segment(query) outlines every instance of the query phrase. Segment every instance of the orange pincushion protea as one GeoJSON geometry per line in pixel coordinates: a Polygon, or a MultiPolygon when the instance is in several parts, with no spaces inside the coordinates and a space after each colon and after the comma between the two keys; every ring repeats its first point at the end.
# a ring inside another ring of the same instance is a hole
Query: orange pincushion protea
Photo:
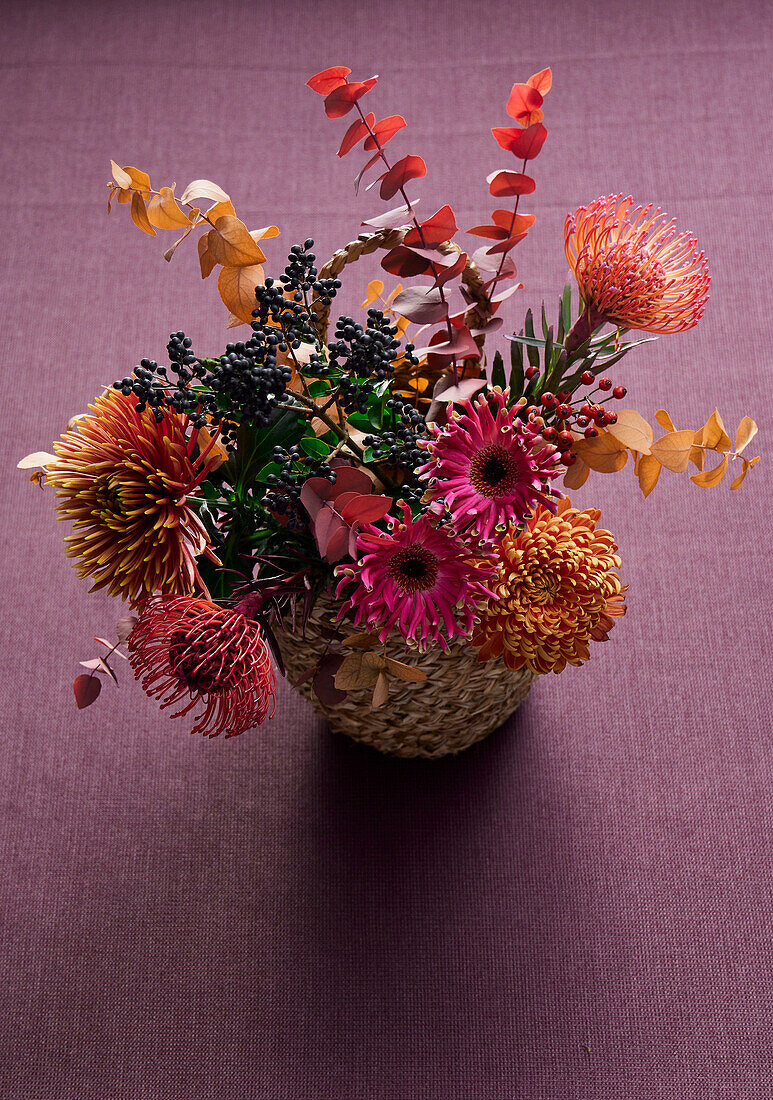
{"type": "Polygon", "coordinates": [[[611,533],[595,528],[601,513],[594,509],[580,511],[571,508],[567,497],[560,502],[556,516],[540,506],[522,532],[511,530],[497,546],[499,579],[489,584],[498,596],[484,605],[471,643],[480,649],[479,660],[502,656],[512,670],[527,668],[536,673],[561,672],[567,664],[578,665],[589,659],[589,641],[606,639],[616,617],[625,613],[624,588],[614,570],[621,565],[611,533]]]}
{"type": "Polygon", "coordinates": [[[701,317],[707,300],[710,279],[706,257],[696,249],[696,240],[687,233],[676,233],[675,222],[651,206],[635,207],[633,198],[619,195],[600,198],[568,215],[565,225],[565,248],[567,261],[576,279],[586,309],[590,314],[590,331],[607,322],[626,328],[665,334],[692,328],[701,317]]]}
{"type": "Polygon", "coordinates": [[[74,533],[66,539],[68,556],[79,559],[75,566],[80,575],[94,578],[93,590],[103,588],[134,603],[150,593],[191,594],[200,580],[194,557],[209,550],[207,534],[199,518],[186,503],[186,495],[202,481],[219,459],[211,452],[193,457],[197,433],[188,434],[187,419],[169,410],[158,424],[150,407],[139,413],[135,408],[136,399],[110,389],[95,399],[91,413],[82,417],[53,445],[57,458],[46,467],[46,480],[56,488],[58,518],[74,522],[74,533]]]}

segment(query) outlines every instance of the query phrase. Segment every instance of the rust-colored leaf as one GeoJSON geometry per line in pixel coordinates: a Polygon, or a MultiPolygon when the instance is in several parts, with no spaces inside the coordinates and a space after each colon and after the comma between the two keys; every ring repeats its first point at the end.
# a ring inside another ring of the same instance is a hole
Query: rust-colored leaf
{"type": "Polygon", "coordinates": [[[82,674],[75,678],[73,685],[73,689],[77,705],[79,709],[83,709],[93,703],[99,695],[101,690],[101,682],[97,676],[82,674]]]}
{"type": "Polygon", "coordinates": [[[222,300],[231,313],[245,323],[252,322],[252,313],[257,307],[255,288],[264,282],[264,271],[260,264],[245,266],[234,266],[226,265],[222,267],[218,279],[218,289],[222,300]]]}
{"type": "Polygon", "coordinates": [[[190,212],[191,220],[190,224],[174,244],[164,252],[164,259],[168,262],[171,260],[176,250],[179,246],[186,238],[199,220],[200,211],[196,208],[191,208],[190,212]]]}
{"type": "Polygon", "coordinates": [[[748,416],[744,416],[739,425],[735,437],[734,450],[736,454],[740,454],[757,433],[758,427],[755,421],[748,416]]]}
{"type": "Polygon", "coordinates": [[[196,437],[200,453],[207,453],[208,460],[211,464],[211,469],[215,470],[220,468],[230,458],[227,449],[223,447],[218,439],[214,439],[206,428],[200,428],[196,437]]]}
{"type": "Polygon", "coordinates": [[[694,437],[694,433],[689,429],[671,432],[651,444],[651,454],[659,461],[661,465],[674,472],[682,472],[686,470],[694,437]]]}
{"type": "Polygon", "coordinates": [[[509,100],[506,107],[507,114],[518,121],[529,116],[543,105],[543,95],[533,85],[522,83],[515,83],[512,88],[509,100]]]}
{"type": "Polygon", "coordinates": [[[420,228],[415,227],[408,232],[402,242],[405,247],[414,247],[435,248],[440,244],[452,239],[458,230],[456,219],[453,211],[450,205],[445,205],[428,219],[420,224],[420,228]]]}
{"type": "Polygon", "coordinates": [[[243,267],[265,263],[265,254],[249,232],[245,224],[238,218],[227,215],[218,219],[214,227],[207,235],[209,252],[216,263],[232,267],[243,267]]]}
{"type": "Polygon", "coordinates": [[[197,245],[202,279],[207,279],[217,264],[217,262],[209,250],[208,234],[203,234],[198,238],[197,245]]]}
{"type": "Polygon", "coordinates": [[[493,128],[492,133],[498,144],[503,148],[513,153],[518,159],[529,160],[533,159],[538,155],[547,136],[547,130],[542,122],[536,122],[525,129],[511,128],[493,128]]]}
{"type": "Polygon", "coordinates": [[[378,78],[374,77],[365,81],[345,83],[338,86],[326,96],[324,104],[325,114],[330,118],[336,118],[343,117],[353,108],[354,104],[375,86],[378,78]]]}
{"type": "Polygon", "coordinates": [[[426,176],[427,171],[425,162],[421,157],[413,154],[408,154],[400,160],[386,173],[381,182],[380,197],[386,201],[390,199],[411,180],[426,176]]]}
{"type": "Polygon", "coordinates": [[[346,77],[351,73],[351,69],[345,66],[333,66],[311,77],[305,84],[312,90],[323,96],[327,96],[338,87],[346,82],[346,77]]]}
{"type": "Polygon", "coordinates": [[[173,193],[173,189],[168,187],[162,187],[157,195],[152,195],[147,204],[147,217],[151,224],[157,228],[165,229],[170,228],[186,228],[190,223],[190,216],[179,207],[173,193]]]}
{"type": "Polygon", "coordinates": [[[401,115],[393,115],[379,121],[373,128],[374,132],[374,136],[369,136],[364,143],[364,150],[371,151],[384,146],[390,141],[393,136],[406,126],[406,121],[401,115]]]}
{"type": "Polygon", "coordinates": [[[601,428],[596,438],[576,440],[572,448],[577,457],[581,459],[594,471],[608,473],[617,471],[623,468],[627,460],[628,453],[625,447],[621,442],[601,428]]]}
{"type": "Polygon", "coordinates": [[[712,487],[719,484],[724,476],[728,466],[728,455],[724,454],[719,464],[712,469],[704,471],[698,474],[691,476],[691,480],[697,485],[703,487],[712,487]]]}
{"type": "Polygon", "coordinates": [[[155,237],[156,232],[149,220],[144,198],[139,191],[133,191],[131,201],[131,217],[134,223],[144,232],[155,237]]]}
{"type": "Polygon", "coordinates": [[[490,174],[487,178],[491,195],[495,197],[510,197],[534,193],[536,186],[535,182],[530,176],[520,173],[504,170],[500,170],[490,174]]]}
{"type": "Polygon", "coordinates": [[[644,454],[639,458],[636,472],[638,477],[639,485],[645,498],[646,498],[656,485],[662,468],[661,464],[654,454],[644,454]]]}
{"type": "Polygon", "coordinates": [[[617,423],[607,426],[607,431],[630,449],[638,452],[646,456],[650,454],[650,447],[653,441],[653,429],[645,419],[637,411],[630,409],[624,409],[617,412],[617,423]]]}
{"type": "MultiPolygon", "coordinates": [[[[368,123],[361,118],[357,118],[347,130],[336,155],[340,158],[344,157],[359,141],[369,133],[368,123]]],[[[367,117],[375,121],[375,115],[371,114],[367,117]]]]}
{"type": "Polygon", "coordinates": [[[552,85],[552,69],[548,67],[531,76],[526,83],[540,92],[544,96],[550,89],[552,85]]]}

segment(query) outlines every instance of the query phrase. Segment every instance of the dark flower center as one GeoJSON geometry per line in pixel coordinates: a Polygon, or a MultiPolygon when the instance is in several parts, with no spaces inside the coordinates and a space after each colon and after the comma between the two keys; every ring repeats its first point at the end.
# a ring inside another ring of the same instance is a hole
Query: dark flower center
{"type": "Polygon", "coordinates": [[[475,454],[470,465],[469,476],[474,489],[483,496],[494,498],[512,493],[519,480],[519,464],[513,452],[500,445],[491,445],[483,448],[475,454]]]}
{"type": "Polygon", "coordinates": [[[182,628],[171,634],[169,648],[169,666],[172,673],[188,690],[202,694],[217,694],[226,690],[243,672],[243,659],[238,659],[234,662],[227,653],[223,660],[222,641],[214,632],[205,631],[192,638],[189,630],[182,628]]]}
{"type": "Polygon", "coordinates": [[[119,486],[109,474],[99,476],[94,483],[94,514],[104,521],[123,517],[124,513],[119,486]]]}
{"type": "Polygon", "coordinates": [[[403,592],[410,593],[431,588],[435,583],[438,573],[438,559],[427,547],[419,545],[415,545],[398,551],[392,555],[389,565],[389,575],[403,592]]]}

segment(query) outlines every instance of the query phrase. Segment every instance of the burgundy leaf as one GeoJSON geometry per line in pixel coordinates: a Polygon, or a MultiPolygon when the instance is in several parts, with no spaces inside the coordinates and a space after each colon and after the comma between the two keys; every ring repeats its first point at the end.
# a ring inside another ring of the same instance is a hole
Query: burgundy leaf
{"type": "Polygon", "coordinates": [[[414,286],[407,288],[395,297],[392,303],[393,308],[401,315],[414,323],[423,324],[431,324],[443,319],[448,314],[448,305],[441,297],[440,289],[430,286],[414,286]]]}
{"type": "Polygon", "coordinates": [[[449,267],[439,269],[434,285],[439,288],[463,272],[467,263],[468,257],[467,253],[462,252],[453,264],[449,267]]]}
{"type": "Polygon", "coordinates": [[[417,255],[411,250],[402,245],[388,251],[381,262],[382,268],[391,274],[402,277],[410,277],[425,274],[432,272],[432,261],[417,255]]]}
{"type": "Polygon", "coordinates": [[[73,689],[77,705],[79,709],[83,709],[93,703],[99,695],[101,690],[101,682],[97,676],[82,674],[75,678],[73,685],[73,689]]]}
{"type": "Polygon", "coordinates": [[[384,517],[388,512],[393,502],[392,498],[382,495],[356,496],[342,508],[342,517],[347,524],[360,523],[372,523],[384,517]]]}
{"type": "Polygon", "coordinates": [[[470,333],[468,328],[464,327],[460,329],[454,329],[451,340],[446,339],[414,352],[415,357],[419,358],[428,353],[443,358],[479,358],[481,353],[470,333]]]}
{"type": "Polygon", "coordinates": [[[344,66],[334,66],[323,71],[310,78],[305,84],[313,90],[323,96],[327,96],[338,87],[346,82],[345,78],[351,73],[351,69],[344,66]]]}
{"type": "Polygon", "coordinates": [[[413,228],[406,236],[403,243],[407,246],[414,246],[432,248],[453,238],[458,228],[452,208],[447,204],[426,221],[421,223],[420,228],[413,228]]]}
{"type": "Polygon", "coordinates": [[[413,154],[408,154],[396,163],[385,175],[381,184],[380,197],[386,201],[392,198],[410,180],[424,177],[427,172],[426,165],[421,157],[413,154]]]}
{"type": "Polygon", "coordinates": [[[498,242],[486,250],[492,255],[508,252],[520,241],[528,234],[521,233],[498,242]]]}
{"type": "Polygon", "coordinates": [[[321,658],[314,673],[313,684],[313,689],[319,700],[326,705],[335,705],[343,701],[346,697],[347,693],[335,687],[334,678],[344,659],[342,654],[336,653],[328,653],[321,658]]]}

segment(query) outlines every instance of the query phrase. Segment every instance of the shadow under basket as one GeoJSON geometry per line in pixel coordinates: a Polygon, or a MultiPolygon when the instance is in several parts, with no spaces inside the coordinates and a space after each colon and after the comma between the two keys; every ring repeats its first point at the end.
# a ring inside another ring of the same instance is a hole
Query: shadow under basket
{"type": "MultiPolygon", "coordinates": [[[[479,663],[476,650],[462,639],[453,640],[447,654],[437,645],[424,654],[406,648],[399,636],[388,636],[385,655],[426,672],[427,680],[413,684],[390,677],[389,699],[381,708],[371,708],[372,689],[351,691],[343,702],[333,705],[322,704],[307,681],[296,689],[329,724],[329,728],[392,756],[436,758],[461,752],[501,726],[526,698],[535,677],[529,670],[511,671],[500,659],[479,663]]],[[[294,634],[276,624],[274,631],[283,659],[288,680],[292,685],[320,659],[328,645],[319,627],[333,627],[339,605],[326,595],[318,599],[303,632],[299,626],[294,634]]]]}

